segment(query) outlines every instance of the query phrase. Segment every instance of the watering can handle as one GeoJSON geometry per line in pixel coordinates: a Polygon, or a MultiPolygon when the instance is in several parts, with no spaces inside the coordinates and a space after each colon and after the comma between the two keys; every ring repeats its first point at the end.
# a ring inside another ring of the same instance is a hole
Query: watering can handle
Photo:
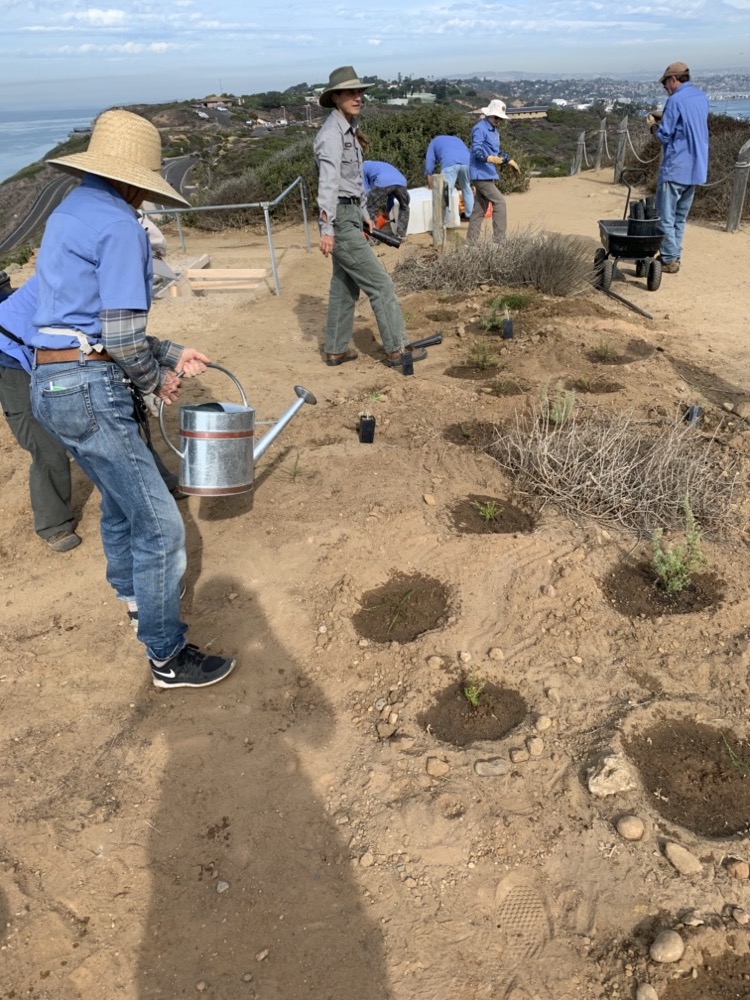
{"type": "MultiPolygon", "coordinates": [[[[164,401],[159,399],[159,411],[158,418],[160,431],[164,440],[171,450],[181,458],[185,458],[185,453],[176,448],[168,436],[164,423],[164,401]]],[[[207,362],[205,367],[215,369],[221,371],[233,381],[241,396],[243,406],[248,407],[248,402],[247,397],[241,384],[235,375],[227,369],[215,363],[207,362]]]]}

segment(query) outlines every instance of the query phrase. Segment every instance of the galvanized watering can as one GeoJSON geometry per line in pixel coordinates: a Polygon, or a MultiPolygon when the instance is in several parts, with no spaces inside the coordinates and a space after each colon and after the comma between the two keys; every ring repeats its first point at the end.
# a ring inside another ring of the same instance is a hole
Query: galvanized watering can
{"type": "Polygon", "coordinates": [[[222,496],[247,492],[252,489],[254,466],[257,461],[305,403],[315,404],[316,400],[313,394],[301,386],[294,386],[297,399],[273,426],[266,433],[258,443],[254,445],[255,425],[255,410],[248,403],[246,395],[238,379],[228,370],[214,363],[206,365],[224,373],[234,382],[241,396],[242,404],[215,402],[180,406],[180,435],[185,448],[181,452],[168,437],[164,424],[164,406],[162,401],[159,410],[159,426],[165,441],[172,451],[180,457],[179,489],[186,494],[208,496],[222,496]]]}

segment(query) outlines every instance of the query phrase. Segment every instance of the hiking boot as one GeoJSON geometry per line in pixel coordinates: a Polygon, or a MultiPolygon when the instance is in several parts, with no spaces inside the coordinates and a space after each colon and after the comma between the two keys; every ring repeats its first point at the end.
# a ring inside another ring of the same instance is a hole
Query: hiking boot
{"type": "Polygon", "coordinates": [[[228,676],[234,668],[236,663],[234,659],[211,655],[203,652],[194,645],[188,644],[176,655],[165,662],[150,660],[152,682],[155,687],[164,689],[182,687],[201,687],[213,685],[228,676]]]}
{"type": "Polygon", "coordinates": [[[55,551],[60,553],[69,551],[81,544],[82,539],[75,532],[67,530],[63,530],[44,540],[55,551]]]}
{"type": "Polygon", "coordinates": [[[673,274],[678,273],[680,269],[680,263],[677,259],[669,262],[662,262],[662,273],[673,274]]]}

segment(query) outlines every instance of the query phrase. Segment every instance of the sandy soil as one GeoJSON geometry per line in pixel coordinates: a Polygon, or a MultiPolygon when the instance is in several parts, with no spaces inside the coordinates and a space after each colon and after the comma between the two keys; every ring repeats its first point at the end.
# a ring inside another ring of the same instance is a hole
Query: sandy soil
{"type": "MultiPolygon", "coordinates": [[[[748,563],[744,538],[745,478],[738,493],[739,526],[704,546],[713,570],[724,582],[724,599],[698,613],[632,619],[619,614],[601,590],[607,574],[644,545],[615,527],[566,518],[545,507],[531,532],[467,534],[452,512],[470,496],[509,498],[513,487],[475,440],[475,427],[504,420],[527,399],[492,395],[485,380],[451,378],[495,289],[480,289],[462,301],[425,293],[402,297],[410,333],[445,335],[409,380],[382,365],[369,305],[360,305],[355,339],[361,358],[336,369],[320,359],[330,265],[316,251],[307,256],[301,226],[278,232],[281,289],[160,299],[153,307],[151,331],[203,349],[239,376],[260,419],[279,417],[300,382],[316,394],[257,465],[254,493],[241,498],[191,499],[181,504],[189,539],[188,591],[184,607],[192,641],[238,655],[236,674],[210,690],[157,693],[150,684],[143,653],[104,579],[97,495],[76,470],[75,497],[84,544],[65,556],[46,551],[31,529],[26,458],[0,426],[2,643],[2,797],[0,801],[0,997],[72,1000],[188,997],[341,1000],[585,1000],[635,996],[637,983],[652,982],[660,998],[748,996],[750,883],[726,858],[749,859],[744,836],[706,837],[658,813],[669,793],[635,777],[611,795],[589,791],[589,772],[608,754],[627,764],[628,743],[670,718],[723,726],[741,741],[748,736],[748,563]],[[521,724],[500,739],[457,746],[439,739],[425,719],[444,690],[469,677],[518,692],[528,709],[521,724]],[[438,626],[410,641],[373,642],[353,626],[374,591],[399,573],[439,580],[448,596],[438,626]],[[660,929],[677,929],[687,949],[675,963],[652,961],[648,949],[660,929]],[[688,849],[699,867],[684,875],[663,855],[666,841],[688,849]],[[374,444],[360,444],[356,427],[362,410],[378,418],[374,444]],[[626,813],[643,821],[643,839],[627,841],[615,827],[626,813]]],[[[502,370],[525,380],[534,399],[545,381],[598,371],[589,353],[604,342],[636,359],[605,370],[621,391],[584,397],[582,405],[679,419],[684,406],[699,404],[724,449],[747,453],[748,426],[739,414],[750,399],[750,238],[690,224],[682,270],[650,294],[628,264],[614,289],[654,316],[649,321],[596,291],[573,301],[540,299],[501,356],[502,370]]],[[[625,194],[603,174],[533,182],[530,192],[509,198],[510,223],[586,235],[598,246],[597,219],[621,217],[625,194]]],[[[215,267],[267,265],[266,238],[250,233],[188,233],[186,255],[169,255],[174,267],[208,252],[215,267]]],[[[235,389],[216,372],[184,397],[235,399],[235,389]]],[[[426,235],[378,252],[385,265],[430,243],[426,235]]],[[[742,783],[731,795],[750,805],[742,783]]],[[[746,772],[740,749],[730,763],[746,772]]]]}

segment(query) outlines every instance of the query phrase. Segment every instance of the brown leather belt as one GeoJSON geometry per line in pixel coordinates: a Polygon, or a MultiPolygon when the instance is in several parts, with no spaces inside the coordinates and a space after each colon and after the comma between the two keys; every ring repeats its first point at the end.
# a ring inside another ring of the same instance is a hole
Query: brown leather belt
{"type": "Polygon", "coordinates": [[[81,360],[88,362],[92,361],[109,362],[113,361],[110,355],[105,351],[98,352],[93,350],[88,354],[83,354],[81,350],[76,348],[60,349],[62,350],[48,349],[36,349],[36,364],[41,365],[72,361],[77,362],[81,360]]]}

